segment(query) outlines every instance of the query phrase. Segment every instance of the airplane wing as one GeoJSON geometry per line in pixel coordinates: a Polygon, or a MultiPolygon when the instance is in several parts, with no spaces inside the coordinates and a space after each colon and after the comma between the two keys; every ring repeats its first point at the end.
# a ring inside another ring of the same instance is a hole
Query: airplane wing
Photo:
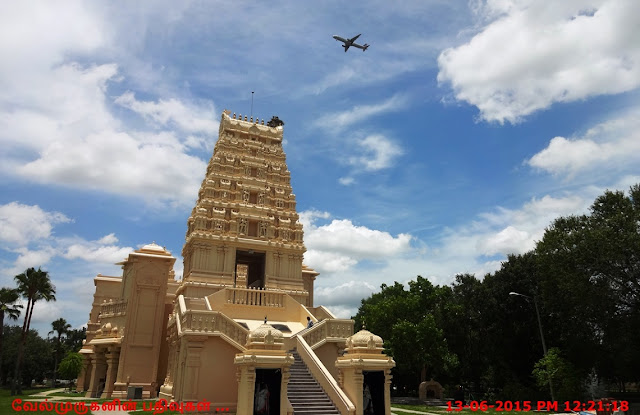
{"type": "Polygon", "coordinates": [[[362,35],[360,34],[358,34],[358,35],[350,39],[349,38],[349,42],[353,43],[353,41],[354,43],[356,39],[362,35]]]}

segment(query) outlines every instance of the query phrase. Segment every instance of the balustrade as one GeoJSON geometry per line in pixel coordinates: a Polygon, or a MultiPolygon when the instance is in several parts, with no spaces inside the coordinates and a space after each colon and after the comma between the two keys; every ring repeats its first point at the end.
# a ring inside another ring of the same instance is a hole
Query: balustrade
{"type": "Polygon", "coordinates": [[[126,314],[127,304],[128,304],[127,300],[117,300],[115,301],[111,300],[100,305],[100,316],[103,317],[109,315],[122,315],[126,314]]]}
{"type": "Polygon", "coordinates": [[[311,328],[305,331],[302,335],[302,337],[311,348],[314,348],[324,340],[329,339],[345,339],[353,334],[354,320],[326,319],[316,324],[311,328]]]}
{"type": "Polygon", "coordinates": [[[284,307],[284,299],[285,293],[280,291],[274,291],[266,289],[254,288],[232,288],[228,287],[225,289],[226,293],[225,301],[229,304],[234,304],[249,305],[271,307],[284,307]]]}
{"type": "Polygon", "coordinates": [[[219,332],[223,334],[243,348],[246,341],[248,330],[220,312],[190,310],[182,314],[180,320],[182,332],[209,333],[219,332]]]}

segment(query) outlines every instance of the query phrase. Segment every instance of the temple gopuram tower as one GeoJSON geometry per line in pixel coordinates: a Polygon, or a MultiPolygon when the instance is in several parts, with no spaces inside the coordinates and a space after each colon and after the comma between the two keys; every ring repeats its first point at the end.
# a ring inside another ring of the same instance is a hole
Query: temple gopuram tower
{"type": "Polygon", "coordinates": [[[265,125],[263,121],[242,119],[225,111],[221,118],[218,140],[199,191],[197,202],[187,222],[186,242],[182,252],[184,260],[184,278],[178,293],[190,298],[201,298],[227,287],[282,290],[305,306],[313,306],[313,282],[317,273],[303,267],[302,260],[305,249],[303,242],[303,232],[296,209],[296,199],[291,187],[290,176],[282,146],[283,122],[275,117],[265,125]]]}
{"type": "Polygon", "coordinates": [[[87,338],[81,351],[85,360],[85,369],[78,382],[78,389],[90,397],[127,399],[159,397],[166,400],[195,405],[209,404],[243,415],[257,413],[286,414],[299,413],[355,415],[365,401],[354,395],[367,389],[361,383],[371,378],[378,381],[371,390],[381,390],[385,365],[353,366],[336,366],[339,357],[344,355],[348,337],[353,335],[354,320],[337,318],[328,308],[313,303],[313,285],[318,273],[302,264],[304,251],[303,235],[283,148],[283,122],[274,116],[267,124],[226,112],[221,117],[218,139],[198,193],[197,201],[187,221],[186,241],[183,247],[184,273],[181,281],[174,280],[174,257],[158,244],[149,244],[134,252],[123,262],[123,276],[97,276],[94,280],[96,289],[88,323],[87,338]],[[373,375],[358,375],[362,370],[377,372],[373,375]]]}

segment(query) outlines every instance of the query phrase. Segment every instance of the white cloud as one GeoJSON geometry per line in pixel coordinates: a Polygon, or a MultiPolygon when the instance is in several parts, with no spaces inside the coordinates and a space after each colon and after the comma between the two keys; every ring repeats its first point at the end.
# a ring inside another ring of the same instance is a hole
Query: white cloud
{"type": "Polygon", "coordinates": [[[216,117],[215,110],[212,104],[207,102],[202,106],[190,105],[174,98],[165,100],[161,99],[157,102],[145,101],[136,100],[134,93],[129,91],[117,98],[114,102],[139,114],[149,120],[162,126],[168,126],[173,122],[182,130],[190,132],[201,132],[211,134],[215,134],[218,130],[219,122],[214,118],[216,117]]]}
{"type": "Polygon", "coordinates": [[[56,254],[56,250],[50,246],[46,246],[35,250],[31,250],[24,247],[19,248],[14,252],[18,253],[18,256],[14,262],[13,267],[8,270],[7,271],[9,275],[16,275],[31,267],[37,268],[46,265],[56,254]]]}
{"type": "Polygon", "coordinates": [[[140,113],[155,124],[151,132],[139,131],[130,128],[122,110],[115,109],[108,90],[124,80],[118,64],[109,61],[109,57],[118,54],[112,43],[116,34],[108,19],[82,2],[68,2],[54,6],[47,2],[40,2],[37,8],[15,5],[5,8],[0,19],[0,55],[7,57],[0,65],[0,133],[0,172],[14,178],[49,185],[60,185],[83,190],[94,189],[141,199],[153,206],[166,205],[190,205],[197,190],[207,163],[191,154],[192,150],[207,149],[206,141],[199,134],[211,135],[217,131],[213,104],[208,101],[193,102],[175,97],[165,98],[161,96],[155,101],[137,101],[132,93],[121,94],[114,102],[140,113]],[[90,56],[100,56],[99,63],[92,63],[90,56]]]}
{"type": "Polygon", "coordinates": [[[315,122],[316,126],[330,129],[336,131],[342,130],[351,125],[359,123],[367,119],[380,114],[399,111],[406,107],[408,101],[405,96],[395,95],[381,103],[369,105],[358,105],[347,111],[336,112],[324,115],[315,122]]]}
{"type": "Polygon", "coordinates": [[[362,299],[370,297],[378,288],[365,281],[353,281],[353,280],[336,286],[324,287],[319,287],[314,290],[314,303],[326,306],[339,318],[350,318],[356,314],[362,299]]]}
{"type": "Polygon", "coordinates": [[[634,0],[597,0],[546,2],[531,0],[486,1],[485,6],[478,9],[480,20],[491,20],[483,29],[465,44],[444,50],[438,58],[439,69],[438,82],[450,84],[457,99],[478,107],[482,120],[515,123],[533,112],[547,108],[555,102],[569,102],[604,94],[615,94],[636,89],[640,84],[640,44],[637,40],[637,28],[640,23],[640,3],[634,0]]]}
{"type": "Polygon", "coordinates": [[[352,177],[348,177],[342,177],[338,179],[339,183],[345,186],[348,186],[355,183],[355,179],[352,177]]]}
{"type": "Polygon", "coordinates": [[[154,142],[149,135],[132,135],[122,132],[105,131],[79,138],[72,138],[65,143],[55,142],[44,148],[39,158],[20,166],[14,166],[14,171],[20,176],[41,183],[55,183],[78,188],[102,190],[117,194],[135,197],[151,202],[169,202],[190,205],[197,194],[202,176],[206,169],[206,163],[199,158],[175,150],[180,147],[180,142],[162,143],[166,136],[157,135],[158,140],[154,142]]]}
{"type": "MultiPolygon", "coordinates": [[[[0,280],[7,281],[30,267],[45,267],[53,260],[59,258],[65,259],[67,264],[74,264],[78,259],[92,264],[111,265],[122,260],[134,249],[130,247],[121,247],[117,245],[118,239],[113,232],[93,241],[89,241],[77,236],[58,235],[54,230],[56,225],[63,223],[69,223],[73,221],[61,212],[46,212],[36,205],[26,205],[13,202],[5,205],[0,205],[0,249],[6,251],[7,255],[3,255],[4,268],[0,270],[0,280]]],[[[80,267],[86,270],[86,263],[80,267]]]]}
{"type": "Polygon", "coordinates": [[[103,244],[107,245],[111,244],[115,244],[118,240],[114,233],[109,233],[111,234],[106,235],[95,242],[99,244],[103,244]]]}
{"type": "Polygon", "coordinates": [[[330,272],[347,271],[355,266],[362,260],[379,261],[384,261],[389,258],[400,255],[410,250],[411,234],[400,234],[395,237],[388,233],[355,225],[349,220],[332,220],[329,224],[317,226],[315,223],[318,218],[328,220],[330,216],[327,212],[308,211],[300,213],[300,220],[304,227],[305,235],[305,244],[308,250],[305,254],[305,263],[320,272],[330,272]]]}
{"type": "Polygon", "coordinates": [[[397,255],[409,249],[411,238],[410,234],[399,234],[396,238],[387,232],[370,229],[364,226],[358,226],[346,219],[340,220],[334,219],[330,224],[312,228],[308,230],[305,238],[306,244],[313,249],[338,251],[358,259],[374,259],[397,255]]]}
{"type": "Polygon", "coordinates": [[[32,242],[47,238],[51,236],[54,225],[61,223],[67,223],[72,221],[63,214],[58,212],[46,212],[36,205],[26,205],[16,202],[12,202],[4,205],[0,205],[0,243],[21,246],[25,246],[32,242]]]}
{"type": "Polygon", "coordinates": [[[401,147],[383,135],[376,134],[367,136],[363,139],[357,141],[361,155],[349,157],[349,163],[357,168],[367,171],[375,171],[392,167],[394,161],[404,153],[401,147]]]}
{"type": "Polygon", "coordinates": [[[111,264],[124,260],[133,249],[129,247],[119,247],[111,245],[107,246],[96,246],[93,244],[85,245],[79,244],[75,244],[67,247],[62,257],[70,260],[77,259],[81,259],[85,261],[96,263],[104,263],[111,264]]]}
{"type": "MultiPolygon", "coordinates": [[[[488,273],[496,271],[508,254],[522,254],[534,248],[536,241],[542,237],[545,229],[556,217],[585,213],[595,197],[603,192],[603,188],[587,187],[559,196],[546,195],[540,198],[533,198],[520,206],[512,209],[497,207],[455,227],[444,229],[434,236],[433,245],[427,246],[418,241],[411,247],[407,246],[394,250],[389,234],[382,238],[372,237],[379,232],[364,227],[363,234],[372,238],[352,236],[360,233],[347,221],[334,221],[322,226],[311,225],[310,238],[306,237],[310,227],[305,223],[305,242],[310,249],[313,261],[304,261],[321,273],[316,284],[315,304],[326,304],[338,317],[345,318],[355,315],[362,299],[378,291],[382,283],[391,284],[395,281],[406,283],[419,275],[438,285],[450,284],[457,273],[471,273],[481,278],[488,273]],[[329,229],[343,229],[344,232],[329,233],[329,229]],[[370,246],[371,241],[381,241],[376,248],[370,246]]],[[[327,220],[331,218],[328,214],[315,211],[304,216],[327,220]]],[[[617,183],[623,187],[628,183],[633,183],[634,177],[628,177],[624,183],[617,183]]],[[[397,246],[402,246],[399,235],[396,239],[397,246]]]]}
{"type": "MultiPolygon", "coordinates": [[[[498,208],[493,212],[484,213],[480,215],[480,221],[475,222],[475,226],[467,236],[469,253],[475,256],[482,255],[490,256],[498,254],[505,256],[509,254],[522,254],[535,248],[535,243],[542,238],[545,229],[557,217],[578,213],[585,213],[592,199],[576,195],[567,195],[563,197],[554,197],[546,195],[540,199],[533,199],[526,203],[520,209],[512,209],[498,208]]],[[[454,236],[449,242],[455,244],[458,237],[454,236]]]]}
{"type": "Polygon", "coordinates": [[[59,256],[68,260],[81,260],[94,264],[110,265],[122,261],[135,249],[131,247],[123,247],[116,245],[119,240],[114,233],[110,233],[96,240],[89,241],[78,237],[73,237],[57,238],[56,241],[59,256]]]}
{"type": "Polygon", "coordinates": [[[555,175],[566,175],[569,179],[579,173],[590,172],[601,172],[605,170],[615,170],[628,166],[637,166],[640,161],[640,118],[639,114],[640,108],[636,107],[623,116],[600,124],[588,131],[584,136],[568,139],[561,137],[556,137],[552,139],[547,147],[527,161],[530,166],[546,171],[555,175]]]}
{"type": "Polygon", "coordinates": [[[329,273],[349,270],[357,264],[358,260],[348,255],[335,251],[325,251],[314,249],[308,249],[304,256],[305,264],[309,265],[317,271],[320,272],[325,272],[329,273]]]}

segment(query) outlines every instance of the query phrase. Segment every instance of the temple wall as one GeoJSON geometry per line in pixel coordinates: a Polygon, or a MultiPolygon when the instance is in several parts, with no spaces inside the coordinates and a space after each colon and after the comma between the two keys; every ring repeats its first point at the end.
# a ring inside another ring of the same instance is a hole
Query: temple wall
{"type": "Polygon", "coordinates": [[[174,258],[155,257],[132,254],[125,265],[123,281],[124,291],[127,295],[128,303],[125,325],[127,332],[122,341],[117,378],[117,383],[121,385],[129,382],[150,385],[158,380],[165,368],[161,369],[160,360],[162,347],[165,342],[167,314],[172,309],[165,304],[168,277],[173,265],[174,258]]]}
{"type": "Polygon", "coordinates": [[[317,348],[313,350],[314,352],[334,378],[338,382],[338,370],[335,365],[336,360],[340,355],[340,351],[341,349],[337,343],[333,342],[328,342],[317,348]]]}
{"type": "Polygon", "coordinates": [[[212,406],[235,407],[237,403],[237,393],[238,387],[234,357],[240,351],[217,336],[186,336],[181,339],[181,349],[184,353],[182,357],[182,368],[180,376],[175,382],[179,383],[179,388],[174,387],[175,399],[179,401],[210,401],[212,406]]]}
{"type": "Polygon", "coordinates": [[[100,311],[100,306],[105,301],[119,298],[122,290],[122,277],[109,277],[98,275],[94,280],[95,289],[94,298],[90,314],[89,321],[94,323],[98,321],[98,315],[100,311]]]}

